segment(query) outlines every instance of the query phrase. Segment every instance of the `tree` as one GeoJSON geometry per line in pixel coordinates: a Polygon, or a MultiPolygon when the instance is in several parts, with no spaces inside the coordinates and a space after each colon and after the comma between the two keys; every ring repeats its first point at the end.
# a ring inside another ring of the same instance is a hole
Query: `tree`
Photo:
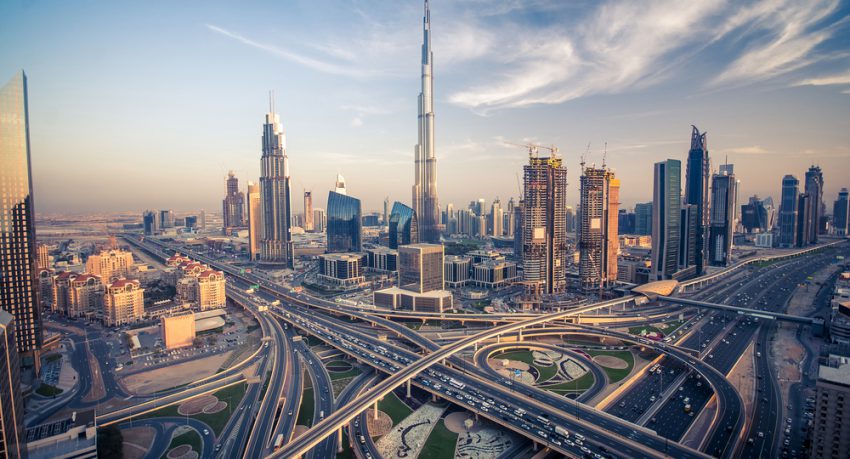
{"type": "Polygon", "coordinates": [[[123,436],[119,428],[113,425],[98,429],[97,442],[97,451],[98,457],[108,459],[119,459],[123,457],[123,436]]]}

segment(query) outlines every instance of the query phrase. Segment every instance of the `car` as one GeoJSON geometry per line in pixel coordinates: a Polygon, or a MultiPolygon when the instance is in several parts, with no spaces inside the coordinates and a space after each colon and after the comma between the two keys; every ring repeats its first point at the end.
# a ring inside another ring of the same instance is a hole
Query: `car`
{"type": "Polygon", "coordinates": [[[208,429],[204,429],[203,432],[204,435],[209,435],[209,431],[208,429]]]}

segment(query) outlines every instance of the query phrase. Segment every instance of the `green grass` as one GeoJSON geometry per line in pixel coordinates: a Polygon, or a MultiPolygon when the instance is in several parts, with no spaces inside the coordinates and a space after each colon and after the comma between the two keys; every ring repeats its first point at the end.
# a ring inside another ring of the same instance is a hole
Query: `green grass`
{"type": "Polygon", "coordinates": [[[62,393],[64,391],[57,387],[42,382],[36,391],[37,394],[47,397],[53,397],[62,393]]]}
{"type": "Polygon", "coordinates": [[[412,413],[412,410],[397,397],[395,393],[391,393],[384,397],[378,404],[379,410],[384,412],[389,415],[393,422],[394,427],[412,413]]]}
{"type": "Polygon", "coordinates": [[[348,364],[352,368],[348,370],[343,372],[330,371],[328,372],[330,376],[331,380],[335,380],[355,377],[356,376],[362,373],[362,370],[354,366],[350,362],[346,362],[341,360],[330,362],[325,366],[332,364],[348,364]]]}
{"type": "Polygon", "coordinates": [[[324,344],[324,342],[315,336],[310,335],[303,338],[307,343],[307,345],[311,347],[324,344]]]}
{"type": "Polygon", "coordinates": [[[652,332],[657,332],[662,334],[666,336],[680,326],[684,321],[675,320],[677,321],[666,322],[662,328],[647,325],[643,326],[637,326],[629,328],[629,333],[633,335],[641,335],[642,331],[646,330],[647,333],[652,332]]]}
{"type": "Polygon", "coordinates": [[[312,426],[315,406],[314,393],[312,388],[303,389],[301,405],[298,413],[297,424],[309,427],[312,426]]]}
{"type": "Polygon", "coordinates": [[[519,351],[511,351],[502,353],[494,354],[492,358],[499,359],[505,359],[524,362],[536,368],[539,374],[538,378],[536,382],[539,384],[548,380],[557,374],[558,370],[557,365],[545,366],[535,365],[532,351],[521,350],[519,351]]]}
{"type": "Polygon", "coordinates": [[[445,427],[444,421],[441,418],[437,423],[423,446],[419,459],[453,459],[454,457],[457,440],[458,435],[445,427]]]}
{"type": "Polygon", "coordinates": [[[582,392],[590,388],[593,384],[595,380],[593,373],[589,371],[575,380],[546,386],[541,386],[540,388],[552,391],[560,392],[564,391],[575,392],[582,392]]]}
{"type": "Polygon", "coordinates": [[[623,379],[630,374],[634,366],[634,355],[629,351],[600,351],[590,350],[586,352],[591,356],[606,355],[614,356],[627,362],[628,366],[624,369],[620,369],[610,368],[600,365],[606,373],[610,383],[616,383],[623,379]]]}
{"type": "Polygon", "coordinates": [[[193,429],[172,438],[172,440],[165,454],[161,457],[166,459],[168,451],[182,445],[188,445],[200,455],[202,451],[202,440],[198,432],[193,429]]]}
{"type": "MultiPolygon", "coordinates": [[[[229,419],[234,407],[238,405],[245,393],[247,384],[243,382],[220,390],[212,394],[216,396],[220,400],[228,403],[228,407],[223,410],[216,413],[209,414],[201,413],[190,417],[199,421],[207,424],[213,432],[217,435],[221,432],[229,419]]],[[[186,417],[179,414],[177,410],[179,404],[175,404],[140,416],[134,417],[133,420],[138,420],[165,417],[186,417]]]]}

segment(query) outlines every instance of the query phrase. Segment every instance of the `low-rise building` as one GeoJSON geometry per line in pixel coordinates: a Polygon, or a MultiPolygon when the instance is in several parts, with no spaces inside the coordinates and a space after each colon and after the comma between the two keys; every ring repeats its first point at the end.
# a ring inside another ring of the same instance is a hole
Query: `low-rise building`
{"type": "Polygon", "coordinates": [[[102,316],[104,301],[105,287],[100,276],[92,274],[84,273],[72,278],[69,292],[70,296],[68,316],[73,317],[85,317],[91,319],[102,316]]]}
{"type": "Polygon", "coordinates": [[[328,253],[319,256],[319,272],[318,277],[322,283],[329,285],[344,287],[349,287],[361,285],[365,282],[365,277],[362,272],[362,264],[363,255],[355,253],[328,253]]]}
{"type": "Polygon", "coordinates": [[[774,237],[773,233],[759,233],[755,234],[754,241],[754,246],[761,248],[770,248],[774,246],[774,237]]]}
{"type": "Polygon", "coordinates": [[[28,459],[97,459],[97,428],[94,410],[72,412],[71,417],[29,428],[26,432],[26,446],[28,459]]]}
{"type": "Polygon", "coordinates": [[[118,279],[106,286],[105,302],[105,323],[109,326],[119,326],[138,321],[143,317],[144,311],[144,291],[138,280],[118,279]]]}
{"type": "Polygon", "coordinates": [[[196,321],[194,313],[188,313],[163,317],[160,320],[161,335],[162,335],[165,348],[169,350],[193,345],[196,334],[196,321]]]}
{"type": "Polygon", "coordinates": [[[446,286],[450,288],[457,288],[465,286],[469,282],[472,263],[471,258],[467,257],[449,255],[444,258],[444,273],[446,286]]]}
{"type": "Polygon", "coordinates": [[[377,272],[388,273],[397,272],[398,252],[397,250],[380,246],[378,247],[366,249],[367,268],[377,272]]]}
{"type": "Polygon", "coordinates": [[[480,287],[491,288],[500,288],[518,280],[517,267],[515,263],[502,260],[497,260],[489,259],[473,265],[473,284],[480,287]]]}
{"type": "Polygon", "coordinates": [[[453,307],[453,296],[451,292],[444,290],[434,290],[422,293],[394,287],[373,292],[375,306],[388,309],[405,309],[414,311],[429,312],[443,312],[453,307]]]}
{"type": "Polygon", "coordinates": [[[201,311],[205,311],[211,309],[222,308],[226,306],[226,280],[223,272],[209,269],[198,275],[196,282],[197,287],[197,300],[198,306],[201,311]]]}

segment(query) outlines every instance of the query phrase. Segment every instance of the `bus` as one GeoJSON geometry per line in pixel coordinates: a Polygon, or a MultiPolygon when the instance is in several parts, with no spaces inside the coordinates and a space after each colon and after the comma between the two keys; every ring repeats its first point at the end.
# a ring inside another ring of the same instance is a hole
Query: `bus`
{"type": "Polygon", "coordinates": [[[283,434],[278,434],[275,440],[274,445],[274,449],[275,451],[281,448],[283,444],[283,438],[284,440],[283,434]]]}
{"type": "Polygon", "coordinates": [[[568,431],[564,428],[562,426],[556,425],[555,428],[555,432],[560,435],[564,437],[569,437],[569,431],[568,431]]]}
{"type": "Polygon", "coordinates": [[[547,419],[541,416],[536,417],[537,421],[543,424],[548,426],[550,423],[551,422],[547,419]]]}
{"type": "Polygon", "coordinates": [[[458,381],[452,378],[449,380],[449,384],[458,389],[462,390],[465,388],[465,384],[458,381]]]}

